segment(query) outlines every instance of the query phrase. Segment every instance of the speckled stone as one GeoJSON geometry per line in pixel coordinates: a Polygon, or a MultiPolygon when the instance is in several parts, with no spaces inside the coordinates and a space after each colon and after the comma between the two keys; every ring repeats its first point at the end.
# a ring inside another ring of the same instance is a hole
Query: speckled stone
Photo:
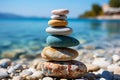
{"type": "Polygon", "coordinates": [[[49,20],[48,22],[48,26],[49,25],[52,27],[66,27],[68,23],[66,20],[49,20]]]}
{"type": "Polygon", "coordinates": [[[41,54],[42,57],[48,60],[57,61],[68,61],[73,59],[77,57],[78,56],[78,52],[76,50],[68,48],[61,48],[51,47],[47,47],[45,48],[44,48],[41,54]]]}
{"type": "Polygon", "coordinates": [[[65,15],[69,13],[69,10],[65,9],[55,9],[57,10],[52,10],[51,13],[55,15],[65,15]]]}
{"type": "Polygon", "coordinates": [[[51,34],[58,35],[68,35],[72,33],[72,28],[68,27],[56,27],[58,28],[54,27],[48,27],[47,29],[46,27],[46,32],[51,34]]]}
{"type": "Polygon", "coordinates": [[[41,64],[41,68],[44,75],[49,76],[57,77],[68,78],[77,78],[81,77],[87,72],[87,68],[83,63],[78,61],[72,60],[72,61],[58,62],[45,62],[41,64]]]}
{"type": "Polygon", "coordinates": [[[48,36],[47,39],[47,43],[49,46],[56,47],[70,47],[79,45],[79,41],[76,39],[72,37],[59,35],[50,35],[52,36],[48,36]]]}

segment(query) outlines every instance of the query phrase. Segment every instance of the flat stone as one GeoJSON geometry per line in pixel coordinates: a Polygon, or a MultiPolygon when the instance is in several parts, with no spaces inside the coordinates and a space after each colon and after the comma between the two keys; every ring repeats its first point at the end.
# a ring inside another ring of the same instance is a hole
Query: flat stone
{"type": "Polygon", "coordinates": [[[67,21],[63,20],[50,20],[48,21],[48,25],[49,25],[53,27],[66,27],[68,23],[67,21]]]}
{"type": "Polygon", "coordinates": [[[42,57],[48,60],[57,61],[68,61],[73,59],[77,57],[78,56],[78,52],[76,50],[68,48],[63,48],[51,47],[48,47],[44,48],[44,49],[41,54],[42,57]]]}
{"type": "Polygon", "coordinates": [[[76,39],[68,36],[54,35],[50,35],[52,36],[48,36],[47,39],[47,43],[49,46],[58,47],[70,47],[79,45],[79,41],[76,39]]]}
{"type": "Polygon", "coordinates": [[[52,14],[51,19],[55,19],[66,20],[67,18],[67,16],[65,15],[53,15],[52,14]]]}
{"type": "Polygon", "coordinates": [[[47,29],[46,27],[46,32],[51,33],[49,34],[62,35],[68,35],[72,33],[72,28],[68,27],[48,27],[47,29]]]}
{"type": "Polygon", "coordinates": [[[65,9],[55,9],[57,10],[52,10],[51,13],[55,15],[65,15],[69,13],[69,10],[65,9]]]}
{"type": "Polygon", "coordinates": [[[44,75],[49,76],[57,77],[66,78],[77,78],[82,77],[85,73],[86,75],[87,69],[87,68],[83,63],[78,61],[72,60],[72,61],[58,62],[59,61],[54,62],[56,61],[52,62],[45,62],[41,64],[41,68],[44,75]]]}
{"type": "Polygon", "coordinates": [[[88,72],[92,72],[97,71],[101,68],[99,66],[92,64],[87,64],[89,63],[85,64],[87,68],[88,72]]]}

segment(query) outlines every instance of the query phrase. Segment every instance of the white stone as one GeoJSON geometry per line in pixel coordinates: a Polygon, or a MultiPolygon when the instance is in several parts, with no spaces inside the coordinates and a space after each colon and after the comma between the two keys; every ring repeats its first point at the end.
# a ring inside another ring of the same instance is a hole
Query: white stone
{"type": "Polygon", "coordinates": [[[20,76],[14,76],[12,80],[25,80],[20,76]]]}
{"type": "Polygon", "coordinates": [[[106,69],[108,65],[110,65],[112,63],[104,58],[95,58],[93,62],[91,63],[97,65],[102,68],[106,69]]]}
{"type": "Polygon", "coordinates": [[[116,62],[120,60],[120,56],[118,55],[113,55],[112,58],[114,62],[116,62]]]}
{"type": "Polygon", "coordinates": [[[59,9],[55,10],[52,10],[51,13],[55,15],[65,15],[69,13],[69,10],[65,9],[59,9]]]}
{"type": "Polygon", "coordinates": [[[9,76],[9,75],[6,70],[7,69],[0,69],[0,79],[4,78],[9,76]]]}
{"type": "Polygon", "coordinates": [[[112,64],[108,66],[107,69],[108,71],[113,72],[114,72],[115,69],[119,67],[119,66],[112,64]]]}
{"type": "Polygon", "coordinates": [[[53,15],[52,14],[51,19],[59,19],[66,20],[67,18],[67,16],[63,15],[53,15]]]}
{"type": "Polygon", "coordinates": [[[8,70],[8,73],[15,73],[15,70],[12,65],[8,70]]]}
{"type": "Polygon", "coordinates": [[[17,70],[22,70],[23,68],[21,64],[18,64],[14,66],[14,69],[17,70]]]}
{"type": "Polygon", "coordinates": [[[36,71],[30,76],[36,77],[38,79],[43,77],[43,73],[40,71],[36,71]]]}
{"type": "Polygon", "coordinates": [[[46,32],[51,33],[49,34],[62,35],[68,35],[72,33],[72,28],[68,27],[58,27],[56,28],[52,27],[48,27],[47,29],[46,27],[46,32]]]}
{"type": "Polygon", "coordinates": [[[54,79],[50,77],[46,77],[41,80],[52,80],[54,79]]]}

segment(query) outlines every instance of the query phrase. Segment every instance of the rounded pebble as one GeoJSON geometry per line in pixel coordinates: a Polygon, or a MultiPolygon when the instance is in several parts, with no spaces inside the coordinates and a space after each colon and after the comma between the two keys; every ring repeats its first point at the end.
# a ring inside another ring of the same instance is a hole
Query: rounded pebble
{"type": "Polygon", "coordinates": [[[12,80],[25,80],[20,76],[14,76],[12,80]]]}
{"type": "Polygon", "coordinates": [[[8,77],[9,75],[6,70],[7,69],[0,69],[0,79],[8,77]]]}
{"type": "Polygon", "coordinates": [[[85,64],[87,68],[88,72],[98,71],[100,68],[99,66],[92,64],[87,64],[89,63],[85,64]]]}
{"type": "Polygon", "coordinates": [[[7,68],[9,66],[11,66],[9,65],[13,62],[9,59],[4,59],[0,60],[0,66],[3,68],[7,68]]]}
{"type": "Polygon", "coordinates": [[[78,61],[72,60],[73,61],[68,61],[64,62],[60,61],[62,62],[55,61],[57,62],[53,61],[55,62],[45,62],[41,64],[41,68],[44,75],[49,76],[57,77],[68,78],[77,78],[82,77],[85,73],[86,75],[87,69],[87,68],[83,63],[78,61]]]}
{"type": "Polygon", "coordinates": [[[69,10],[65,9],[55,9],[57,10],[52,10],[51,13],[55,15],[65,15],[69,13],[69,10]]]}
{"type": "Polygon", "coordinates": [[[46,32],[51,34],[60,35],[68,35],[72,33],[72,28],[66,27],[56,27],[58,28],[54,27],[48,27],[47,29],[46,27],[46,32]]]}
{"type": "Polygon", "coordinates": [[[107,71],[103,71],[101,76],[107,80],[113,80],[114,78],[114,76],[112,72],[107,71]]]}
{"type": "Polygon", "coordinates": [[[23,68],[21,64],[18,64],[14,66],[14,69],[17,70],[22,70],[23,68]]]}
{"type": "Polygon", "coordinates": [[[76,50],[68,48],[63,48],[51,47],[47,47],[45,48],[44,48],[41,54],[42,57],[48,60],[57,61],[68,61],[73,59],[77,57],[78,56],[78,52],[76,50]]]}
{"type": "Polygon", "coordinates": [[[52,14],[51,19],[55,19],[66,20],[67,18],[67,16],[63,15],[53,15],[52,14]]]}
{"type": "Polygon", "coordinates": [[[51,77],[45,77],[41,80],[53,80],[53,78],[51,77]]]}
{"type": "Polygon", "coordinates": [[[47,44],[50,46],[55,47],[70,47],[79,45],[79,41],[76,39],[72,37],[67,36],[55,35],[50,35],[52,36],[48,36],[46,42],[47,40],[47,44]]]}
{"type": "Polygon", "coordinates": [[[113,55],[112,58],[114,62],[116,62],[120,60],[120,56],[118,55],[113,55]]]}
{"type": "Polygon", "coordinates": [[[110,63],[112,62],[108,61],[104,58],[95,58],[92,63],[93,64],[97,65],[101,68],[102,68],[106,69],[108,65],[112,64],[110,63]]]}
{"type": "Polygon", "coordinates": [[[48,21],[48,25],[49,25],[53,27],[66,27],[68,23],[67,21],[63,20],[50,20],[48,21]]]}

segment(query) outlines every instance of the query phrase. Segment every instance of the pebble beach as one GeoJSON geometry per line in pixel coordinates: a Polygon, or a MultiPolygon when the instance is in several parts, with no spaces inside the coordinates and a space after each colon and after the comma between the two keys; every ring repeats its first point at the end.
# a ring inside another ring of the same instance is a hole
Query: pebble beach
{"type": "Polygon", "coordinates": [[[75,60],[83,62],[87,67],[87,72],[83,77],[76,79],[70,79],[64,78],[52,77],[43,75],[43,74],[40,68],[40,62],[45,62],[46,60],[42,58],[41,58],[40,54],[32,55],[25,55],[19,56],[19,59],[15,60],[13,60],[14,57],[10,59],[8,58],[4,58],[0,59],[0,79],[3,80],[119,80],[120,78],[120,48],[116,48],[107,50],[103,49],[95,49],[95,47],[91,46],[87,46],[83,49],[76,50],[79,52],[79,55],[75,60]]]}
{"type": "MultiPolygon", "coordinates": [[[[119,36],[117,36],[110,38],[99,39],[96,41],[86,42],[86,39],[76,39],[72,37],[67,36],[72,33],[72,28],[66,27],[68,28],[65,28],[68,23],[68,22],[63,19],[67,18],[66,14],[70,13],[69,12],[68,10],[63,9],[61,10],[53,10],[52,12],[54,15],[50,18],[53,19],[48,22],[48,24],[53,27],[46,28],[46,32],[52,34],[56,34],[54,35],[49,35],[46,40],[47,40],[47,44],[42,45],[42,50],[37,44],[39,43],[32,43],[30,49],[21,47],[15,49],[9,50],[1,50],[0,61],[0,80],[120,80],[120,40],[119,36]],[[54,27],[59,27],[61,26],[64,28],[56,28],[54,27]],[[60,41],[59,38],[62,40],[64,41],[60,41]],[[32,46],[32,44],[34,44],[34,46],[32,46]],[[62,42],[63,44],[60,43],[62,42]],[[58,48],[53,48],[56,47],[58,48]],[[69,47],[71,48],[66,48],[69,47]],[[60,55],[63,54],[65,55],[60,55]]],[[[8,40],[8,42],[2,43],[0,44],[3,44],[0,48],[4,48],[6,49],[11,46],[11,44],[8,40]]]]}

